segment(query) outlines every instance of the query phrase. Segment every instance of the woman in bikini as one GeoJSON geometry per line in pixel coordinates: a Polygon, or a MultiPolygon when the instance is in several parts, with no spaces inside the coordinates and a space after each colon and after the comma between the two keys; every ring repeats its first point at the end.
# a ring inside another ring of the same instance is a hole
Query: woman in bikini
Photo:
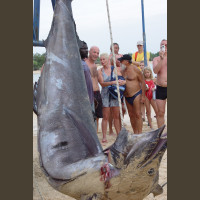
{"type": "MultiPolygon", "coordinates": [[[[106,143],[107,141],[106,136],[107,126],[109,119],[110,111],[112,110],[114,121],[114,126],[117,134],[119,134],[120,130],[121,130],[120,119],[120,115],[118,99],[116,99],[112,98],[109,92],[108,86],[115,84],[116,84],[116,81],[110,81],[111,79],[111,67],[109,64],[109,55],[105,53],[100,55],[100,60],[103,67],[104,68],[99,69],[98,72],[98,80],[100,84],[102,87],[101,94],[103,106],[103,113],[102,126],[102,130],[103,136],[102,143],[106,143]]],[[[124,85],[125,83],[125,81],[119,80],[119,85],[124,85]]],[[[118,76],[119,75],[121,75],[120,69],[117,69],[118,76]]]]}
{"type": "Polygon", "coordinates": [[[157,107],[156,102],[153,98],[153,92],[155,89],[155,85],[153,79],[152,71],[151,68],[147,67],[145,68],[144,69],[143,73],[145,80],[146,85],[145,100],[145,104],[147,113],[147,117],[150,128],[153,129],[152,124],[151,114],[151,110],[150,106],[151,104],[155,112],[156,116],[158,116],[158,111],[157,107]]]}

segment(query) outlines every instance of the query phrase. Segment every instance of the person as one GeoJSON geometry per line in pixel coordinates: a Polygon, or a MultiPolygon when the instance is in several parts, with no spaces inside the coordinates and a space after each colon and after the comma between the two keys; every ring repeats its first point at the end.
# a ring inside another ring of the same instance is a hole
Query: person
{"type": "MultiPolygon", "coordinates": [[[[121,130],[119,104],[118,99],[114,99],[110,94],[109,91],[108,86],[115,84],[116,84],[116,79],[115,81],[111,81],[111,68],[109,64],[109,58],[108,54],[105,53],[100,55],[100,60],[103,67],[104,68],[99,69],[98,72],[98,78],[99,82],[102,87],[101,95],[103,104],[103,110],[102,129],[103,136],[102,143],[108,142],[107,141],[106,136],[107,126],[109,118],[110,112],[112,110],[114,122],[114,126],[117,134],[119,134],[120,130],[121,130]]],[[[125,83],[125,81],[119,80],[118,79],[119,85],[124,85],[125,83]]],[[[117,70],[118,75],[122,75],[121,74],[120,70],[117,70]]]]}
{"type": "MultiPolygon", "coordinates": [[[[145,120],[145,103],[141,103],[141,107],[142,117],[143,123],[145,120]]],[[[144,61],[142,61],[144,60],[140,61],[139,67],[138,67],[143,74],[144,66],[144,61]]]]}
{"type": "MultiPolygon", "coordinates": [[[[119,53],[119,44],[117,43],[113,43],[114,51],[114,55],[115,53],[116,58],[122,57],[122,54],[119,53]]],[[[109,63],[110,61],[110,60],[113,54],[112,53],[112,44],[110,47],[111,54],[110,52],[109,59],[109,63]]]]}
{"type": "Polygon", "coordinates": [[[90,103],[93,108],[94,104],[94,97],[93,88],[91,76],[90,70],[86,62],[85,61],[86,58],[88,58],[88,47],[87,45],[83,40],[81,46],[79,50],[81,58],[81,61],[85,77],[87,89],[90,102],[90,103]]]}
{"type": "Polygon", "coordinates": [[[145,80],[146,86],[145,99],[145,103],[147,114],[148,123],[151,129],[153,129],[151,115],[151,107],[149,106],[152,106],[155,112],[155,113],[157,117],[158,111],[157,106],[155,100],[153,98],[153,92],[155,89],[155,85],[153,79],[152,71],[151,68],[147,67],[145,68],[144,69],[143,73],[145,80]]]}
{"type": "MultiPolygon", "coordinates": [[[[117,69],[119,72],[117,73],[121,74],[122,69],[121,68],[120,61],[118,60],[119,56],[115,56],[116,65],[117,69]]],[[[124,96],[121,100],[122,104],[122,112],[124,118],[124,115],[126,112],[125,104],[124,100],[124,96]]],[[[113,57],[110,58],[111,68],[113,67],[114,69],[114,62],[113,57]]]]}
{"type": "Polygon", "coordinates": [[[95,107],[95,111],[97,126],[97,133],[98,131],[98,124],[99,118],[101,118],[103,117],[102,110],[102,101],[101,97],[100,90],[98,83],[98,76],[97,67],[95,63],[95,62],[99,56],[99,52],[100,52],[99,48],[96,46],[92,46],[89,51],[89,55],[87,59],[85,59],[85,61],[87,64],[90,70],[91,74],[93,89],[94,97],[95,107]]]}
{"type": "Polygon", "coordinates": [[[135,134],[143,133],[142,132],[142,127],[143,125],[141,111],[141,102],[145,102],[145,83],[144,78],[142,72],[136,67],[138,66],[133,65],[131,60],[131,56],[127,54],[125,54],[120,58],[118,58],[118,59],[122,65],[123,66],[121,67],[126,69],[122,70],[122,75],[126,80],[126,89],[124,94],[126,101],[127,108],[131,123],[131,125],[135,134]]]}
{"type": "MultiPolygon", "coordinates": [[[[113,43],[114,53],[116,59],[122,57],[122,54],[119,53],[119,44],[117,43],[113,43]]],[[[109,133],[110,135],[114,135],[113,128],[112,130],[113,121],[113,117],[112,110],[110,111],[109,124],[109,133]]],[[[111,62],[113,56],[112,49],[112,44],[110,47],[110,52],[111,52],[109,56],[109,64],[111,65],[115,65],[112,63],[111,62]]],[[[124,104],[123,102],[122,106],[123,104],[122,110],[123,108],[123,115],[126,111],[124,104]]]]}
{"type": "Polygon", "coordinates": [[[153,61],[153,70],[156,75],[157,73],[157,79],[156,98],[156,102],[158,109],[158,113],[157,120],[158,128],[162,126],[165,122],[164,115],[165,117],[165,110],[167,95],[167,40],[165,39],[163,39],[160,44],[160,47],[159,56],[154,58],[153,61]]]}
{"type": "Polygon", "coordinates": [[[140,60],[139,68],[142,73],[143,73],[144,67],[144,60],[142,60],[141,62],[140,60]]]}
{"type": "MultiPolygon", "coordinates": [[[[137,44],[138,51],[132,54],[132,63],[138,67],[139,69],[140,61],[142,61],[144,60],[144,54],[143,45],[143,41],[138,41],[137,44]]],[[[150,52],[146,52],[147,56],[147,63],[149,60],[150,56],[150,52]]]]}

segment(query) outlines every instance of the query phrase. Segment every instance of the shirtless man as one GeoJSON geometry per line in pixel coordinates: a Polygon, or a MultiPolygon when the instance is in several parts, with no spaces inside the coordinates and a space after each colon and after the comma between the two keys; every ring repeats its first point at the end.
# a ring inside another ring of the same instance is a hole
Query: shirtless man
{"type": "Polygon", "coordinates": [[[165,112],[165,108],[167,96],[167,40],[163,39],[160,44],[160,49],[159,56],[154,58],[153,61],[153,70],[156,75],[157,73],[157,82],[156,97],[156,101],[158,109],[157,123],[158,127],[158,128],[162,126],[163,125],[165,121],[164,118],[165,112]]]}
{"type": "Polygon", "coordinates": [[[100,52],[98,47],[96,46],[92,46],[89,51],[89,54],[88,59],[85,60],[90,70],[91,74],[92,81],[93,87],[94,96],[95,102],[95,114],[97,118],[96,117],[97,125],[97,133],[98,131],[98,122],[99,118],[103,118],[102,109],[102,101],[101,97],[100,90],[98,83],[98,74],[97,67],[95,63],[95,62],[99,56],[99,52],[100,52]]]}
{"type": "Polygon", "coordinates": [[[126,54],[124,54],[121,58],[117,58],[125,68],[122,72],[123,77],[126,79],[126,89],[124,94],[129,115],[132,127],[135,134],[143,133],[142,132],[142,127],[143,123],[142,121],[141,106],[141,102],[145,102],[145,83],[144,78],[141,71],[137,68],[137,66],[132,64],[132,60],[130,55],[126,54]]]}

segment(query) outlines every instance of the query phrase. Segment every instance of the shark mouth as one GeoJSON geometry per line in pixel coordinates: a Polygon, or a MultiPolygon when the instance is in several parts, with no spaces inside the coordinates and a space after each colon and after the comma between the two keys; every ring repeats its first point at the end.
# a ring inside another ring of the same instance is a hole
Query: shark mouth
{"type": "MultiPolygon", "coordinates": [[[[159,136],[159,140],[158,138],[156,146],[152,149],[151,150],[147,156],[146,157],[144,161],[140,163],[138,167],[144,167],[160,155],[164,153],[167,147],[167,133],[162,134],[162,130],[159,136]]],[[[164,128],[163,129],[164,131],[164,128]]]]}

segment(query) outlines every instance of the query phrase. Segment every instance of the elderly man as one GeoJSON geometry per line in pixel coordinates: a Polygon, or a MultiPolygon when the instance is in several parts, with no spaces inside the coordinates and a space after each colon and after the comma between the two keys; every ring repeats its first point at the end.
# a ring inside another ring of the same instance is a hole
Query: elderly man
{"type": "Polygon", "coordinates": [[[124,54],[121,58],[117,58],[125,68],[122,72],[123,77],[126,79],[126,89],[124,94],[129,115],[132,127],[135,134],[143,133],[142,132],[142,124],[143,126],[141,111],[141,102],[143,102],[144,104],[145,98],[145,83],[144,78],[141,71],[134,65],[132,64],[131,60],[131,56],[127,54],[124,54]]]}
{"type": "Polygon", "coordinates": [[[157,121],[158,128],[162,126],[164,124],[165,120],[164,121],[165,110],[167,95],[167,40],[163,39],[160,44],[160,49],[159,56],[154,58],[153,61],[153,70],[156,75],[157,73],[157,80],[156,99],[156,103],[158,108],[158,112],[157,121]]]}
{"type": "Polygon", "coordinates": [[[102,109],[102,101],[101,97],[100,90],[98,83],[98,74],[97,67],[95,63],[95,62],[99,56],[99,52],[100,52],[98,47],[96,46],[92,46],[89,51],[89,55],[87,59],[85,61],[87,64],[90,70],[91,74],[92,81],[93,87],[94,96],[95,102],[95,114],[97,118],[96,120],[97,122],[97,133],[98,131],[98,122],[99,118],[103,118],[102,109]]]}

